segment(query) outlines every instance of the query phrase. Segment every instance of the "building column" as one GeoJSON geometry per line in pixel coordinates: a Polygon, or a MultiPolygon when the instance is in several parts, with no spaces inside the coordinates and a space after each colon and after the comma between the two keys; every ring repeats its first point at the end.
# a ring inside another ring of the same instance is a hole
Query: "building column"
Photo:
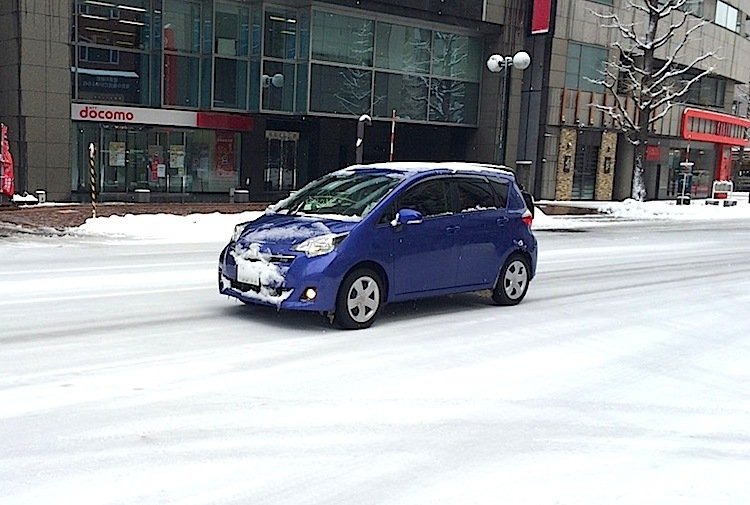
{"type": "Polygon", "coordinates": [[[572,196],[574,169],[577,138],[577,133],[576,129],[570,128],[561,128],[556,176],[555,195],[555,199],[560,200],[571,200],[572,196]]]}

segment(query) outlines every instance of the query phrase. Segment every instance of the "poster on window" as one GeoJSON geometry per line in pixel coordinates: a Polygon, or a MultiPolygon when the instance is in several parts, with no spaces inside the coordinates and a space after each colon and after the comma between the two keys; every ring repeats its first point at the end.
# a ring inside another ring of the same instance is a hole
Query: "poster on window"
{"type": "Polygon", "coordinates": [[[150,182],[157,182],[159,177],[158,172],[158,166],[161,162],[161,147],[157,145],[148,145],[148,151],[150,170],[150,182]]]}
{"type": "Polygon", "coordinates": [[[177,169],[185,169],[185,145],[170,145],[170,168],[177,169]]]}
{"type": "Polygon", "coordinates": [[[124,167],[125,163],[126,153],[125,142],[113,142],[115,141],[109,143],[109,165],[117,167],[124,167]]]}
{"type": "Polygon", "coordinates": [[[230,132],[216,132],[216,158],[215,162],[217,175],[221,177],[233,177],[236,175],[235,166],[234,143],[234,133],[230,132]]]}

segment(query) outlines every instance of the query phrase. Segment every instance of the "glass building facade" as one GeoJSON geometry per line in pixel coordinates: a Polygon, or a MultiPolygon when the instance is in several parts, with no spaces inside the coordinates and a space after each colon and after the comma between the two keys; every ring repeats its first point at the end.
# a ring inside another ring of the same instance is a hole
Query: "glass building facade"
{"type": "Polygon", "coordinates": [[[225,193],[232,188],[246,186],[257,192],[270,195],[295,189],[311,178],[353,161],[354,146],[349,147],[349,132],[335,134],[337,130],[354,127],[352,121],[366,113],[386,124],[395,115],[414,132],[438,127],[477,128],[480,75],[483,68],[482,39],[461,28],[378,15],[367,11],[308,5],[295,8],[257,2],[212,0],[74,0],[71,48],[74,154],[73,191],[84,192],[89,182],[87,159],[89,145],[96,145],[99,170],[98,190],[103,193],[129,193],[141,188],[164,193],[225,193]]]}

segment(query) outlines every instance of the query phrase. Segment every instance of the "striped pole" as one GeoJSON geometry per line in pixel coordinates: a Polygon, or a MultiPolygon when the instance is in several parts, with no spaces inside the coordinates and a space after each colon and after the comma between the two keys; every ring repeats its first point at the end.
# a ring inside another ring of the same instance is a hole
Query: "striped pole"
{"type": "Polygon", "coordinates": [[[396,118],[396,111],[394,108],[392,111],[392,117],[390,137],[390,150],[389,161],[393,161],[394,157],[395,130],[396,118]]]}
{"type": "Polygon", "coordinates": [[[90,178],[91,203],[92,207],[92,217],[96,219],[96,183],[95,160],[95,155],[96,149],[93,143],[90,143],[89,148],[89,156],[90,178]]]}

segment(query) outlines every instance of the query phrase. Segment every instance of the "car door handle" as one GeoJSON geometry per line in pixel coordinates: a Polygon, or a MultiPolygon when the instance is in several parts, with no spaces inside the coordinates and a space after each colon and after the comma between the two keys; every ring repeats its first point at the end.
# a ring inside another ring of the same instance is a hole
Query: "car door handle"
{"type": "Polygon", "coordinates": [[[452,225],[454,226],[450,226],[446,227],[445,231],[449,234],[456,233],[460,228],[460,226],[456,225],[452,225]]]}
{"type": "Polygon", "coordinates": [[[502,217],[501,217],[496,220],[496,224],[499,226],[504,226],[509,220],[509,218],[505,216],[504,216],[502,217]]]}

